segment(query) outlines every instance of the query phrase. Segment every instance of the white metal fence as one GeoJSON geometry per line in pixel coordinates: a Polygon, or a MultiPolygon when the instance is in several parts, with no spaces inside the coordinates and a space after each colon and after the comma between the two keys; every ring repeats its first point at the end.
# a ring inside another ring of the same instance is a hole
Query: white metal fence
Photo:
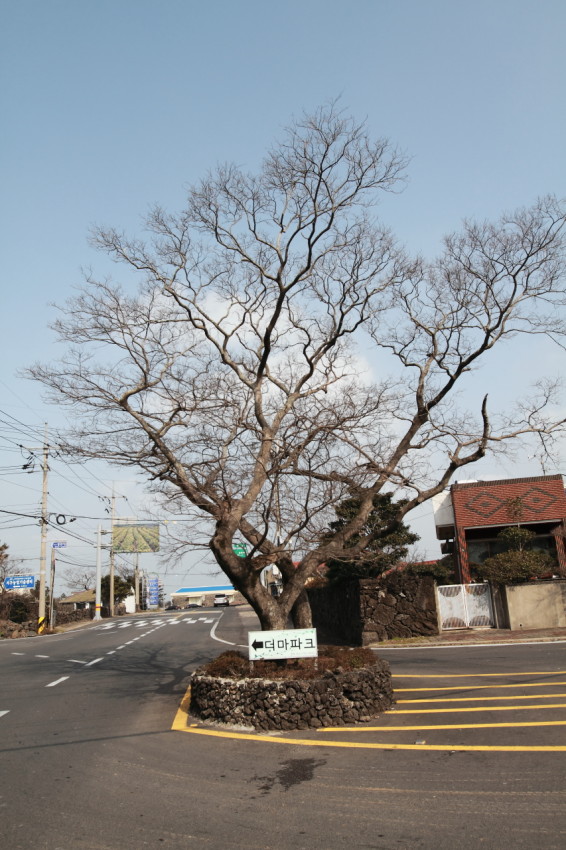
{"type": "Polygon", "coordinates": [[[494,627],[494,614],[490,588],[486,582],[478,584],[450,585],[437,587],[437,595],[440,617],[440,627],[444,630],[452,629],[494,627]]]}

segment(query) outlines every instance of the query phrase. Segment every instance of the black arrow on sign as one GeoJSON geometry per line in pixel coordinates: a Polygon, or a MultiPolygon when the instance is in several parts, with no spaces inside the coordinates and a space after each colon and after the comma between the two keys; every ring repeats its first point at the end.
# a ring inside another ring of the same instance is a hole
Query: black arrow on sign
{"type": "Polygon", "coordinates": [[[255,638],[252,644],[253,649],[256,650],[259,648],[263,648],[264,646],[264,642],[262,641],[257,641],[255,638]]]}

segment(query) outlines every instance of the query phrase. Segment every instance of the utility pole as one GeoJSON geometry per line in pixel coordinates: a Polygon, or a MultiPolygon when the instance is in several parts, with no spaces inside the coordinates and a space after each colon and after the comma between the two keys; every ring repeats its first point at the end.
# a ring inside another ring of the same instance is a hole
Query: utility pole
{"type": "MultiPolygon", "coordinates": [[[[110,545],[109,561],[110,566],[109,571],[109,613],[112,618],[114,615],[114,587],[115,565],[113,544],[110,545]]],[[[114,482],[112,486],[111,509],[111,535],[113,531],[115,519],[115,497],[114,482]]]]}
{"type": "Polygon", "coordinates": [[[94,620],[102,620],[101,611],[101,540],[102,530],[100,524],[97,531],[97,544],[96,567],[95,605],[95,613],[94,620]]]}
{"type": "Polygon", "coordinates": [[[51,548],[51,561],[50,584],[49,616],[48,620],[50,628],[54,628],[54,588],[55,580],[56,558],[56,548],[51,548]]]}
{"type": "Polygon", "coordinates": [[[38,624],[37,630],[39,634],[44,632],[47,626],[46,611],[46,556],[47,542],[48,520],[47,504],[48,496],[48,463],[49,447],[47,442],[48,432],[48,426],[45,422],[44,443],[43,447],[42,466],[43,479],[42,486],[41,527],[40,562],[39,597],[38,624]]]}
{"type": "Polygon", "coordinates": [[[134,585],[135,603],[135,607],[136,613],[140,610],[140,587],[139,564],[139,553],[135,552],[134,585]]]}

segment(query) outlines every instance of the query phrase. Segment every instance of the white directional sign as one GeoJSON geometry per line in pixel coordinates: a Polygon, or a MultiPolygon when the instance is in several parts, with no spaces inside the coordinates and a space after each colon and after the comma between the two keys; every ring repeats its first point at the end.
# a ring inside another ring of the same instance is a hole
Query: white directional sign
{"type": "Polygon", "coordinates": [[[301,629],[248,632],[249,660],[272,660],[288,658],[311,657],[318,657],[316,628],[301,629]]]}

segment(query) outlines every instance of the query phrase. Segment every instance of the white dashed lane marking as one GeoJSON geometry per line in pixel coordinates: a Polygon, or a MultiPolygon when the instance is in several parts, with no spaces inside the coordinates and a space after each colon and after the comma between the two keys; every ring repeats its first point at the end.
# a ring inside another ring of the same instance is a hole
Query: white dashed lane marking
{"type": "Polygon", "coordinates": [[[4,710],[0,711],[0,717],[1,717],[9,713],[9,710],[4,710]]]}
{"type": "Polygon", "coordinates": [[[66,680],[70,677],[64,676],[46,685],[45,687],[53,687],[66,680]]]}

